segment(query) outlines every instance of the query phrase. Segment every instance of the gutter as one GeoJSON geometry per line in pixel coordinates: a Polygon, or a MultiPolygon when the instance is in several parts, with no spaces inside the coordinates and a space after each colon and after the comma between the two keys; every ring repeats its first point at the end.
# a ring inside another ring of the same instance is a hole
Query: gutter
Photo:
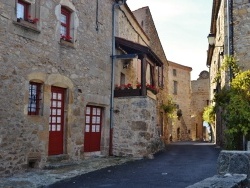
{"type": "MultiPolygon", "coordinates": [[[[228,55],[230,56],[234,54],[233,37],[233,12],[232,14],[233,6],[233,0],[227,0],[227,22],[228,28],[227,32],[228,36],[228,55]]],[[[230,82],[231,84],[233,76],[232,68],[230,65],[229,69],[230,73],[229,71],[230,82]]]]}
{"type": "Polygon", "coordinates": [[[126,4],[126,0],[120,0],[115,2],[112,6],[112,52],[111,59],[112,57],[111,66],[111,86],[110,103],[110,136],[109,151],[109,155],[113,155],[112,150],[112,146],[113,128],[113,122],[114,104],[114,79],[115,67],[114,65],[116,57],[115,46],[115,30],[116,26],[115,21],[115,9],[121,5],[122,5],[126,4]]]}

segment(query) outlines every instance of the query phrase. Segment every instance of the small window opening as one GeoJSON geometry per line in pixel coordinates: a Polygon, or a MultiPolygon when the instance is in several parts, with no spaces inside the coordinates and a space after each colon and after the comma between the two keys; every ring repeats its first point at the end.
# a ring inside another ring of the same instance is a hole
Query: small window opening
{"type": "Polygon", "coordinates": [[[29,10],[30,4],[21,0],[18,0],[17,4],[17,8],[16,10],[17,18],[20,19],[28,20],[29,14],[29,10]]]}
{"type": "Polygon", "coordinates": [[[28,111],[28,115],[39,115],[40,109],[41,93],[41,84],[39,83],[30,82],[29,89],[29,98],[28,111]]]}
{"type": "Polygon", "coordinates": [[[60,33],[61,35],[61,39],[71,42],[72,37],[70,35],[70,18],[71,12],[67,9],[64,7],[62,7],[61,10],[61,19],[60,17],[61,25],[60,33]]]}

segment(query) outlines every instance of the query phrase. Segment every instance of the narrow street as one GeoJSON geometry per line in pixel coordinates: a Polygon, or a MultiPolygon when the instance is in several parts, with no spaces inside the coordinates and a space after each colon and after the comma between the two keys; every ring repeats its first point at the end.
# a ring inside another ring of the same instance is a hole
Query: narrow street
{"type": "Polygon", "coordinates": [[[86,174],[80,176],[67,181],[60,182],[48,187],[51,188],[84,188],[105,187],[126,188],[124,187],[137,188],[156,188],[160,187],[171,188],[183,188],[216,174],[216,170],[217,160],[220,150],[210,143],[196,142],[177,142],[167,146],[165,151],[157,154],[153,159],[145,159],[127,163],[122,165],[110,167],[86,174]]]}

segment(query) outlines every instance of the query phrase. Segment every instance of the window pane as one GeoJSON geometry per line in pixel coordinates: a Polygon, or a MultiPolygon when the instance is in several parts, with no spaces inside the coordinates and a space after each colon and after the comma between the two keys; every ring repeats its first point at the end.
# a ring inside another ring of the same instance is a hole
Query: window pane
{"type": "Polygon", "coordinates": [[[88,125],[86,125],[85,130],[85,132],[90,132],[90,126],[88,125]]]}
{"type": "Polygon", "coordinates": [[[24,10],[25,8],[23,7],[25,6],[19,3],[17,3],[17,18],[21,18],[24,19],[24,10]]]}
{"type": "Polygon", "coordinates": [[[52,115],[56,115],[56,109],[52,109],[52,115]]]}
{"type": "Polygon", "coordinates": [[[62,98],[62,94],[58,93],[58,100],[61,100],[62,98]]]}
{"type": "Polygon", "coordinates": [[[52,131],[56,131],[56,125],[52,125],[52,131]]]}
{"type": "Polygon", "coordinates": [[[90,123],[90,116],[86,116],[86,123],[90,123]]]}
{"type": "Polygon", "coordinates": [[[92,126],[92,132],[96,132],[95,127],[97,126],[93,125],[92,126]]]}
{"type": "Polygon", "coordinates": [[[67,30],[66,27],[61,25],[61,35],[67,36],[65,35],[67,35],[67,31],[66,33],[67,30]]]}
{"type": "Polygon", "coordinates": [[[93,108],[93,115],[96,115],[96,108],[93,108]]]}
{"type": "Polygon", "coordinates": [[[101,115],[101,109],[99,107],[97,110],[97,115],[101,115]]]}
{"type": "Polygon", "coordinates": [[[61,22],[65,24],[66,24],[67,17],[65,16],[67,15],[61,14],[61,22]]]}
{"type": "Polygon", "coordinates": [[[100,125],[96,125],[96,132],[100,132],[100,125]]]}
{"type": "Polygon", "coordinates": [[[41,92],[41,84],[35,83],[30,83],[29,88],[29,97],[28,110],[28,114],[31,115],[37,115],[39,114],[40,102],[41,98],[40,100],[41,92]]]}
{"type": "Polygon", "coordinates": [[[90,114],[90,107],[87,107],[86,112],[86,114],[90,114]]]}

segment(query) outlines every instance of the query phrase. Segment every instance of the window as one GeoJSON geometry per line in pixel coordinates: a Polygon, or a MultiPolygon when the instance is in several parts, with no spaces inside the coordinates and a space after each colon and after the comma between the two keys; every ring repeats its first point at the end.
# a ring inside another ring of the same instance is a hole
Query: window
{"type": "Polygon", "coordinates": [[[21,0],[18,0],[17,5],[17,10],[16,8],[17,13],[16,11],[17,17],[19,19],[28,20],[29,12],[30,4],[21,0]]]}
{"type": "Polygon", "coordinates": [[[60,19],[61,23],[61,30],[60,28],[61,39],[71,42],[72,37],[70,35],[70,18],[71,12],[67,9],[64,7],[62,7],[61,10],[61,15],[60,19]]]}
{"type": "Polygon", "coordinates": [[[173,69],[173,76],[176,76],[177,74],[177,73],[176,69],[173,69]]]}
{"type": "Polygon", "coordinates": [[[125,85],[125,74],[121,73],[120,78],[120,85],[125,85]]]}
{"type": "Polygon", "coordinates": [[[177,89],[178,83],[179,82],[175,81],[174,80],[173,85],[174,83],[173,88],[174,86],[173,90],[173,94],[177,94],[177,89]]]}
{"type": "Polygon", "coordinates": [[[34,0],[34,3],[29,3],[29,1],[25,0],[17,0],[16,9],[16,21],[22,24],[22,26],[29,27],[35,27],[36,29],[36,23],[40,20],[35,16],[39,16],[39,1],[36,1],[34,0]],[[30,22],[32,24],[29,24],[30,22]],[[28,21],[29,23],[27,23],[28,21]]]}
{"type": "Polygon", "coordinates": [[[40,111],[41,97],[41,88],[42,84],[33,82],[30,82],[29,87],[29,96],[28,111],[28,115],[39,115],[40,111]]]}

